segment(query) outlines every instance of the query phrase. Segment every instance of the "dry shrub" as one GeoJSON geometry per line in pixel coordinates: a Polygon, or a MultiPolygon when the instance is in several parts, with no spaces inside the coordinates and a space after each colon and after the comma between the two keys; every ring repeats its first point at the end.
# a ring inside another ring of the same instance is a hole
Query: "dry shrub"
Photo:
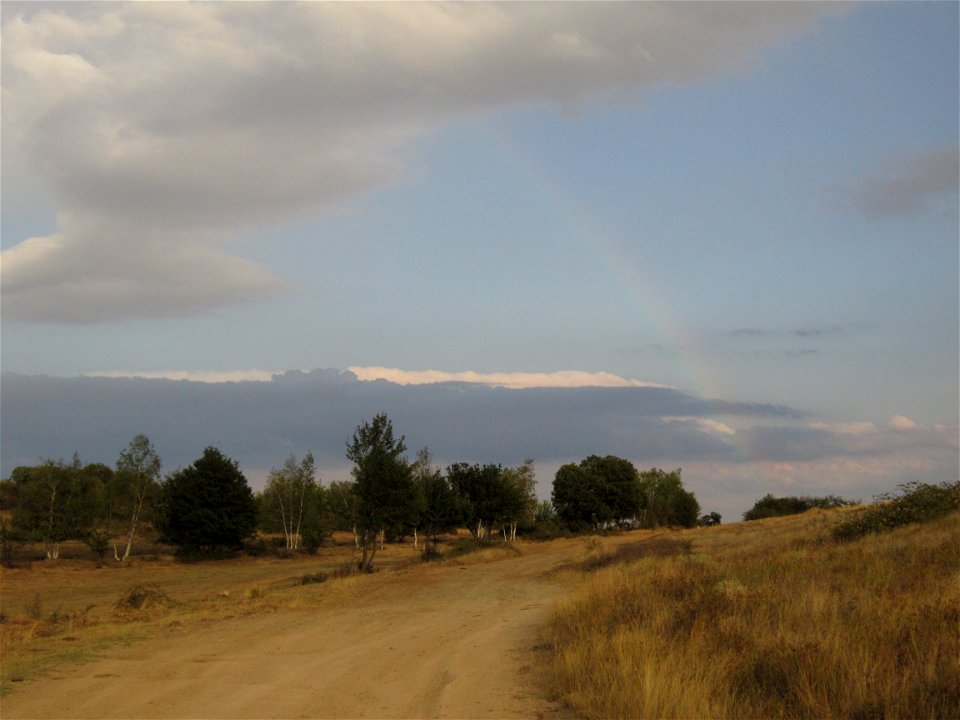
{"type": "Polygon", "coordinates": [[[311,584],[318,584],[326,582],[329,577],[327,573],[321,572],[316,572],[318,573],[305,574],[296,578],[295,585],[299,586],[311,584]]]}
{"type": "Polygon", "coordinates": [[[137,610],[155,607],[171,607],[176,604],[168,595],[155,585],[133,585],[117,601],[115,607],[119,610],[137,610]]]}

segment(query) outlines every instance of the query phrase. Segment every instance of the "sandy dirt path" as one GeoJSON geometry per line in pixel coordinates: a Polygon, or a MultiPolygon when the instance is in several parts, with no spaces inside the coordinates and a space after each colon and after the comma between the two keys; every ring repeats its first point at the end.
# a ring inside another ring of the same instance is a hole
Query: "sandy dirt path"
{"type": "Polygon", "coordinates": [[[528,545],[520,556],[461,566],[447,564],[363,578],[349,594],[309,612],[293,611],[218,621],[211,626],[176,632],[111,651],[108,657],[70,669],[58,676],[26,683],[2,700],[2,718],[564,718],[568,714],[545,698],[544,651],[538,648],[538,634],[555,600],[566,592],[550,573],[579,550],[576,544],[528,545]]]}

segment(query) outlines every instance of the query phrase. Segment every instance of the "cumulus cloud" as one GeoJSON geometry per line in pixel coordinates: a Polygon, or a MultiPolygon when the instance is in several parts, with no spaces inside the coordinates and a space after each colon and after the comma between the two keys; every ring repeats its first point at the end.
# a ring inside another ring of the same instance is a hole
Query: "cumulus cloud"
{"type": "Polygon", "coordinates": [[[882,170],[864,179],[860,186],[853,191],[852,200],[855,208],[866,215],[881,218],[893,216],[914,214],[922,210],[929,199],[938,196],[951,196],[955,198],[960,187],[960,148],[955,145],[935,149],[919,154],[906,155],[890,163],[882,170]]]}
{"type": "MultiPolygon", "coordinates": [[[[836,10],[817,4],[609,3],[399,3],[159,3],[42,5],[5,3],[2,30],[4,168],[27,168],[46,185],[55,205],[57,232],[25,239],[2,254],[3,309],[6,319],[84,323],[201,313],[230,303],[267,299],[285,290],[285,283],[264,267],[230,253],[230,243],[241,231],[328,211],[396,176],[403,168],[404,152],[419,135],[455,117],[521,104],[579,105],[596,97],[629,94],[666,82],[698,82],[748,66],[765,48],[808,28],[819,16],[836,10]]],[[[17,174],[4,173],[5,187],[16,195],[17,174]]]]}

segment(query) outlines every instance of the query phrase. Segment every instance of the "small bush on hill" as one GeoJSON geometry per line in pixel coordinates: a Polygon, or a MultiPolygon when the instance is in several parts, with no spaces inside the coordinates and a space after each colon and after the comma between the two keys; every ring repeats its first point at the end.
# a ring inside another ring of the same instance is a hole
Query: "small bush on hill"
{"type": "Polygon", "coordinates": [[[877,503],[843,521],[833,528],[832,533],[835,540],[852,540],[870,533],[884,532],[906,524],[933,520],[960,509],[960,482],[933,484],[911,482],[899,486],[900,494],[888,493],[877,497],[877,503]]]}
{"type": "Polygon", "coordinates": [[[323,572],[316,572],[318,573],[305,574],[298,577],[295,584],[301,586],[311,584],[318,584],[326,582],[328,578],[328,574],[323,572]]]}
{"type": "Polygon", "coordinates": [[[814,508],[829,509],[855,504],[855,502],[835,496],[814,497],[806,496],[799,497],[791,496],[778,498],[769,493],[756,502],[754,506],[742,515],[745,521],[799,514],[814,508]]]}

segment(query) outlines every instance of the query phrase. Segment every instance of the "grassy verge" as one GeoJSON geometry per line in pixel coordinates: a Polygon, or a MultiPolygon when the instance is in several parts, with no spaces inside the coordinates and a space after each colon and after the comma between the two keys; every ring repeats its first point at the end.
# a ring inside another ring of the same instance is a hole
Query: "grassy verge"
{"type": "Polygon", "coordinates": [[[879,717],[956,717],[960,701],[960,598],[958,591],[960,544],[957,514],[922,525],[913,525],[843,543],[830,540],[831,530],[846,511],[813,511],[804,515],[677,533],[675,538],[692,544],[671,555],[662,538],[659,547],[624,549],[596,564],[586,585],[559,607],[549,629],[556,693],[580,714],[589,718],[879,717]]]}

